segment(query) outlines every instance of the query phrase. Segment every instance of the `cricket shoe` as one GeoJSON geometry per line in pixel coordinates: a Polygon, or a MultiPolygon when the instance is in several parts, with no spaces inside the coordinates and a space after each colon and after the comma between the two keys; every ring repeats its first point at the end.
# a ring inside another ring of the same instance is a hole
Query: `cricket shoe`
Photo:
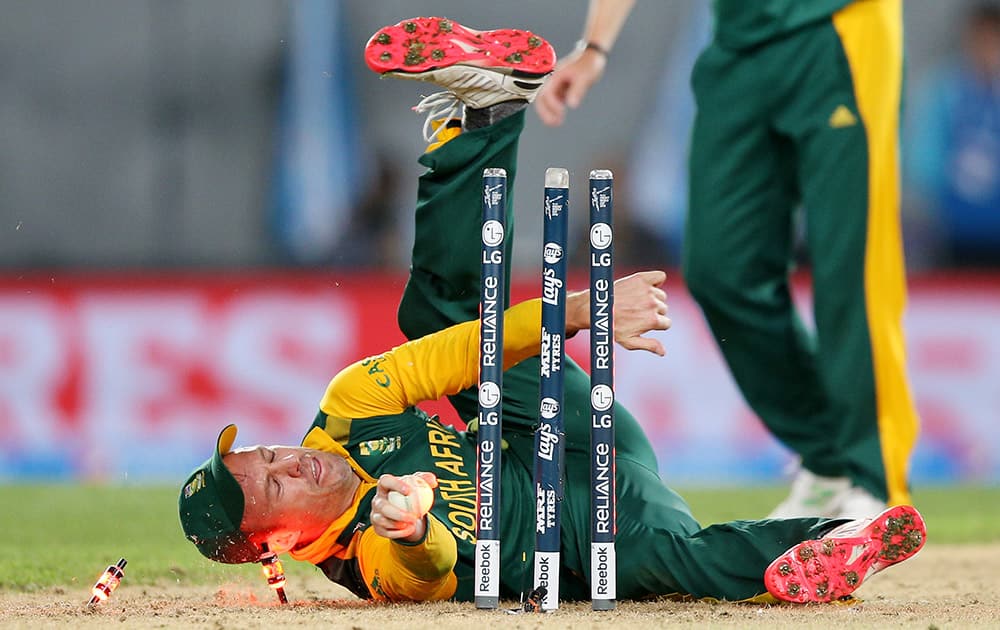
{"type": "Polygon", "coordinates": [[[857,486],[852,486],[844,496],[840,504],[836,518],[852,519],[871,518],[887,509],[888,505],[883,501],[877,498],[866,490],[857,486]]]}
{"type": "Polygon", "coordinates": [[[466,106],[481,109],[501,102],[519,99],[531,102],[555,66],[556,58],[553,48],[546,40],[527,31],[515,29],[480,31],[465,27],[452,20],[436,17],[416,17],[381,29],[372,36],[366,45],[365,60],[370,69],[385,76],[429,82],[437,85],[452,93],[466,106]]]}
{"type": "Polygon", "coordinates": [[[791,518],[815,516],[826,517],[835,517],[839,515],[842,503],[851,489],[850,480],[845,477],[826,477],[817,475],[804,468],[800,468],[794,479],[789,496],[770,513],[767,518],[791,518]]]}
{"type": "Polygon", "coordinates": [[[769,593],[780,600],[797,603],[824,603],[843,598],[854,592],[869,576],[911,557],[925,544],[926,527],[920,514],[911,506],[895,506],[873,518],[848,522],[835,528],[820,539],[805,541],[794,546],[772,562],[764,572],[764,582],[769,593]]]}

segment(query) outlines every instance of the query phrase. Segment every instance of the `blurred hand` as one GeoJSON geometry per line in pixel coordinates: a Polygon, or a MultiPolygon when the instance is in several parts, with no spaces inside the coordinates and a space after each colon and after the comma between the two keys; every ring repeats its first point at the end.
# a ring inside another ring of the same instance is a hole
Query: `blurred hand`
{"type": "Polygon", "coordinates": [[[578,107],[592,85],[602,76],[606,63],[605,55],[593,50],[583,49],[574,51],[560,62],[537,96],[535,102],[536,112],[544,124],[551,126],[559,126],[564,122],[567,106],[574,109],[578,107]]]}
{"type": "MultiPolygon", "coordinates": [[[[372,502],[371,509],[370,521],[377,534],[384,537],[409,542],[419,541],[425,535],[427,524],[427,515],[418,518],[392,504],[388,499],[388,493],[393,490],[408,496],[414,490],[403,478],[388,474],[382,474],[378,480],[375,497],[372,502]]],[[[417,472],[412,474],[419,476],[425,480],[431,488],[436,488],[438,484],[436,477],[433,473],[423,472],[417,472]]]]}
{"type": "Polygon", "coordinates": [[[658,270],[639,272],[618,280],[614,284],[615,290],[613,316],[614,314],[614,340],[628,350],[641,349],[663,356],[666,350],[660,341],[641,336],[647,332],[654,330],[668,330],[672,324],[668,316],[667,294],[659,287],[666,281],[666,273],[658,270]]]}

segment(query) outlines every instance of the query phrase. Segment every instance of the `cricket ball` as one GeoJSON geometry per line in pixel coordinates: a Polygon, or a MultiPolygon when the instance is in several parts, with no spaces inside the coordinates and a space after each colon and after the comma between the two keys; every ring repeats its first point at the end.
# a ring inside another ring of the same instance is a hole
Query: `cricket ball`
{"type": "Polygon", "coordinates": [[[400,492],[392,490],[388,493],[388,501],[395,506],[419,519],[423,517],[430,509],[433,503],[434,497],[433,489],[429,485],[422,477],[415,475],[408,475],[400,478],[410,486],[411,490],[410,495],[405,495],[400,492]]]}

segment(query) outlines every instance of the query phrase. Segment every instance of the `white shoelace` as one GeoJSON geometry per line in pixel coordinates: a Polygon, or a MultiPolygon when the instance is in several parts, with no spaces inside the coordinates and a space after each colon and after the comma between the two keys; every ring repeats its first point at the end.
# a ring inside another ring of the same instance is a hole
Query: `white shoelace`
{"type": "Polygon", "coordinates": [[[427,113],[423,128],[424,139],[429,143],[434,142],[438,134],[447,127],[446,123],[441,125],[435,130],[431,131],[433,122],[442,118],[446,120],[457,117],[461,102],[453,92],[443,91],[423,97],[419,103],[411,109],[417,113],[427,113]]]}

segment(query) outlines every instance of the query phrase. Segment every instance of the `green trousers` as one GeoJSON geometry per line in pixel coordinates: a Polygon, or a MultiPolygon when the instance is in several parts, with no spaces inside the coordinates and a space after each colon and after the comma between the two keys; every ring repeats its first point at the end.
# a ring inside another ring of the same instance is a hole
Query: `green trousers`
{"type": "Polygon", "coordinates": [[[800,457],[805,468],[823,476],[843,476],[892,504],[909,503],[908,467],[917,432],[917,420],[906,376],[902,316],[905,300],[905,279],[899,221],[899,181],[897,145],[902,74],[901,0],[870,0],[851,4],[827,19],[750,50],[732,51],[714,43],[697,60],[692,79],[697,105],[690,155],[690,198],[683,266],[688,287],[698,301],[736,381],[746,400],[774,435],[800,457]],[[788,281],[793,253],[793,212],[803,206],[813,286],[815,335],[806,332],[793,306],[788,281]]]}
{"type": "MultiPolygon", "coordinates": [[[[627,599],[674,593],[737,600],[766,592],[761,578],[768,563],[794,543],[817,536],[832,523],[818,518],[725,523],[701,529],[685,502],[660,480],[652,448],[635,418],[616,402],[618,598],[627,599]]],[[[398,321],[404,333],[411,339],[478,316],[480,278],[482,174],[485,167],[501,167],[508,172],[508,234],[513,233],[513,195],[517,146],[524,119],[523,111],[487,128],[466,132],[419,160],[428,170],[419,180],[415,239],[410,277],[399,308],[398,321]]],[[[568,357],[565,372],[566,474],[562,512],[561,597],[566,600],[590,598],[589,376],[568,357]]],[[[510,446],[503,453],[502,484],[502,510],[521,509],[524,513],[504,522],[514,523],[501,531],[502,548],[512,539],[528,542],[525,549],[533,549],[534,505],[532,479],[533,435],[539,408],[539,363],[536,359],[524,361],[504,373],[503,432],[510,446]]],[[[502,566],[503,591],[510,594],[530,588],[530,555],[522,566],[502,566]]],[[[469,420],[478,413],[475,388],[450,398],[460,416],[469,420]]],[[[541,208],[542,193],[539,189],[537,208],[541,208]]],[[[512,243],[507,239],[508,260],[512,243]]]]}

